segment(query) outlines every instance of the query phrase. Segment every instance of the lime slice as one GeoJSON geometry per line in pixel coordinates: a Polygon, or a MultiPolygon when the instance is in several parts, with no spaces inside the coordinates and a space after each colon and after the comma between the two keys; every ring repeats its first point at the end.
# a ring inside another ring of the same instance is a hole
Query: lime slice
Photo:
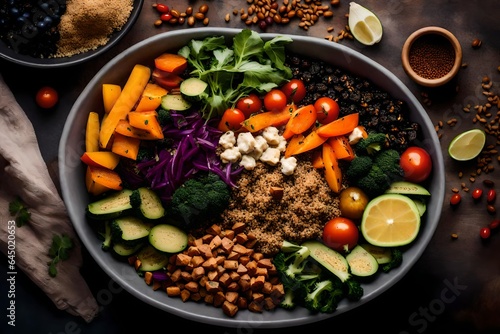
{"type": "Polygon", "coordinates": [[[420,213],[416,205],[413,200],[406,196],[398,194],[383,194],[371,200],[366,207],[362,218],[361,227],[361,231],[366,241],[375,246],[390,247],[402,246],[410,243],[417,237],[420,227],[420,213]]]}
{"type": "Polygon", "coordinates": [[[471,129],[460,134],[453,138],[448,147],[448,152],[451,157],[456,160],[461,161],[465,161],[473,159],[478,156],[481,152],[485,144],[486,140],[486,136],[484,131],[480,129],[471,129]]]}
{"type": "Polygon", "coordinates": [[[375,14],[366,8],[354,2],[351,2],[349,12],[348,24],[352,34],[359,42],[365,45],[372,45],[379,42],[381,39],[383,34],[383,30],[381,22],[375,14]]]}

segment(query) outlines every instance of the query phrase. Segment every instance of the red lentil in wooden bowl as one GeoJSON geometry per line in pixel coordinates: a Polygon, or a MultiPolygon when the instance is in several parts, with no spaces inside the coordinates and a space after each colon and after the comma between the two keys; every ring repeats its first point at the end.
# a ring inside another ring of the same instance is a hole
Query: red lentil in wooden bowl
{"type": "Polygon", "coordinates": [[[407,39],[402,48],[402,66],[409,77],[417,83],[423,86],[430,87],[436,87],[441,86],[447,83],[456,76],[461,66],[462,58],[462,51],[460,43],[454,35],[449,31],[443,28],[434,26],[428,26],[420,29],[411,34],[407,39]]]}

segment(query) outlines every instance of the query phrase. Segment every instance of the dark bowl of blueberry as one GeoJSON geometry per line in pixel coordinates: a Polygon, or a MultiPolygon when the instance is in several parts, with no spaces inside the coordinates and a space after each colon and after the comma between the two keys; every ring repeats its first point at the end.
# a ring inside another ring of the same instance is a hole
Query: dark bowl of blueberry
{"type": "Polygon", "coordinates": [[[17,64],[31,67],[42,68],[64,67],[80,64],[105,52],[111,48],[130,30],[140,14],[144,0],[95,0],[91,1],[69,0],[6,0],[0,2],[0,57],[17,64]]]}

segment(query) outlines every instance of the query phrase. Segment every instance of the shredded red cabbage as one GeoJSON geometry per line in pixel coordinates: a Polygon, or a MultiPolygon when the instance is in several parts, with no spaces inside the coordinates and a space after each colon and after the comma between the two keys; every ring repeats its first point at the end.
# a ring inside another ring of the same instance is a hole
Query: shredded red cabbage
{"type": "Polygon", "coordinates": [[[137,162],[137,168],[151,188],[156,191],[163,201],[169,202],[175,190],[187,180],[199,171],[209,171],[215,173],[227,184],[232,187],[236,186],[233,180],[244,168],[222,163],[216,152],[219,139],[222,133],[217,127],[216,119],[204,120],[198,112],[180,113],[171,111],[172,122],[164,126],[163,131],[165,137],[172,141],[171,149],[160,149],[155,157],[137,162]]]}

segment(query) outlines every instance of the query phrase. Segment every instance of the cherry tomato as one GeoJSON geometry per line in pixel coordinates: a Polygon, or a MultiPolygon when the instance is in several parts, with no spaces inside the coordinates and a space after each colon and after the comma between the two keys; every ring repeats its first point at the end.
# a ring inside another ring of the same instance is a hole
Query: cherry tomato
{"type": "Polygon", "coordinates": [[[357,187],[350,186],[341,191],[339,198],[339,207],[342,214],[344,216],[351,219],[360,219],[362,216],[365,208],[369,201],[368,197],[363,190],[357,187]]]}
{"type": "Polygon", "coordinates": [[[172,14],[171,14],[167,12],[168,13],[164,13],[160,15],[160,20],[166,22],[167,22],[171,19],[173,18],[172,14]]]}
{"type": "Polygon", "coordinates": [[[453,194],[450,199],[450,204],[456,206],[454,205],[458,205],[461,201],[461,198],[460,194],[453,194]]]}
{"type": "Polygon", "coordinates": [[[168,5],[162,4],[157,4],[156,7],[157,11],[161,13],[167,13],[169,12],[169,8],[168,5]]]}
{"type": "Polygon", "coordinates": [[[490,237],[491,233],[491,231],[489,227],[482,227],[480,230],[480,237],[483,239],[488,239],[490,237]]]}
{"type": "Polygon", "coordinates": [[[356,225],[352,220],[344,217],[336,217],[327,222],[324,227],[322,237],[324,244],[331,248],[335,250],[344,252],[352,250],[358,243],[359,233],[358,227],[356,225]]]}
{"type": "Polygon", "coordinates": [[[418,183],[422,182],[428,178],[431,173],[432,169],[432,160],[429,154],[425,149],[415,146],[411,146],[406,149],[401,155],[400,161],[400,165],[404,172],[404,177],[406,181],[418,183]]]}
{"type": "Polygon", "coordinates": [[[490,189],[487,194],[487,202],[491,204],[495,202],[496,196],[496,191],[494,189],[490,189]]]}
{"type": "Polygon", "coordinates": [[[292,102],[297,103],[301,101],[306,95],[307,91],[305,86],[302,80],[298,79],[291,79],[291,80],[284,84],[281,88],[281,90],[285,93],[288,102],[292,102]]]}
{"type": "Polygon", "coordinates": [[[218,128],[221,131],[236,131],[240,129],[242,125],[241,123],[245,120],[245,116],[243,112],[236,108],[228,108],[224,113],[219,123],[218,128]]]}
{"type": "Polygon", "coordinates": [[[477,188],[473,190],[472,195],[473,199],[475,200],[479,200],[482,196],[483,190],[479,188],[477,188]]]}
{"type": "Polygon", "coordinates": [[[40,88],[36,95],[36,102],[38,106],[45,109],[49,109],[54,107],[57,103],[59,99],[57,91],[53,88],[48,86],[43,86],[45,87],[40,88]]]}
{"type": "Polygon", "coordinates": [[[277,110],[281,110],[286,107],[287,103],[287,98],[285,94],[282,90],[278,89],[271,89],[264,97],[264,106],[266,110],[270,111],[277,110]]]}
{"type": "Polygon", "coordinates": [[[252,114],[260,111],[262,107],[262,102],[260,98],[255,94],[250,94],[249,96],[243,97],[237,101],[236,108],[242,111],[247,118],[252,114]]]}
{"type": "Polygon", "coordinates": [[[331,98],[327,97],[321,97],[315,101],[314,106],[317,113],[317,120],[322,124],[327,124],[338,118],[340,110],[339,106],[337,102],[331,98]]]}

